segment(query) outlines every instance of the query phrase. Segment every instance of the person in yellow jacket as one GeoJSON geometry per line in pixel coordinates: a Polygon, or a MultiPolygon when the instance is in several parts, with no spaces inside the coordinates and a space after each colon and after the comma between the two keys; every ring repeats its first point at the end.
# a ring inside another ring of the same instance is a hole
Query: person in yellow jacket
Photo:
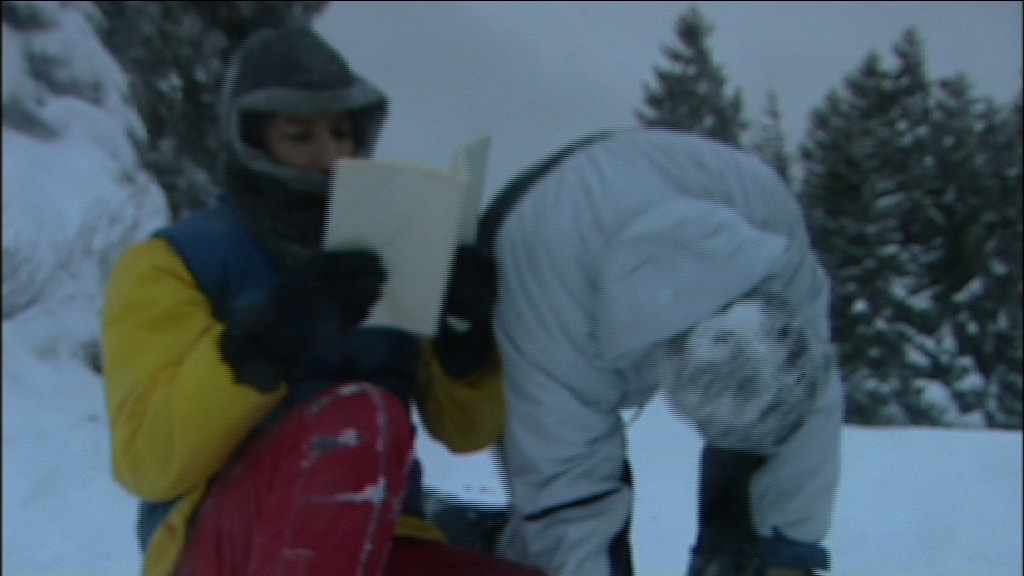
{"type": "Polygon", "coordinates": [[[103,322],[105,384],[115,480],[141,500],[138,528],[145,576],[365,575],[390,576],[481,574],[535,576],[540,573],[485,554],[449,546],[439,528],[425,519],[409,404],[415,401],[428,432],[455,452],[479,450],[497,441],[504,424],[499,362],[492,342],[490,316],[494,300],[494,270],[468,246],[459,249],[444,311],[457,319],[427,341],[395,329],[360,327],[388,275],[377,255],[367,251],[325,252],[319,250],[331,164],[339,157],[371,157],[389,107],[384,93],[351,70],[344,59],[306,25],[254,33],[238,50],[228,68],[220,105],[226,189],[211,208],[192,214],[126,250],[108,279],[103,322]]]}

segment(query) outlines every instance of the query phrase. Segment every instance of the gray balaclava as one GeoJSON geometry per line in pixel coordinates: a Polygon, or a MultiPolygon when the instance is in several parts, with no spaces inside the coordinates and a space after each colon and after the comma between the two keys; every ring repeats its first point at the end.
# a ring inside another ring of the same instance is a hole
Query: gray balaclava
{"type": "Polygon", "coordinates": [[[382,91],[352,71],[343,57],[306,24],[296,24],[284,28],[258,31],[241,44],[227,68],[221,93],[219,116],[221,140],[225,151],[223,163],[229,196],[250,228],[279,265],[290,268],[321,248],[329,182],[325,175],[304,173],[278,164],[264,151],[243,139],[243,117],[285,113],[347,112],[353,121],[357,157],[372,157],[388,111],[388,99],[382,91]]]}

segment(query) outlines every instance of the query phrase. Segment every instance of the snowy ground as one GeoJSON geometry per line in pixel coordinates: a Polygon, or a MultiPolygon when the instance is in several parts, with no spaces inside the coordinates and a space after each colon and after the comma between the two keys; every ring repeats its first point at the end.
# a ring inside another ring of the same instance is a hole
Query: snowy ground
{"type": "MultiPolygon", "coordinates": [[[[1021,433],[1013,432],[912,428],[888,429],[847,426],[844,431],[843,471],[834,527],[826,543],[834,555],[834,576],[1008,576],[1021,574],[1022,498],[1021,433]]],[[[633,536],[637,576],[682,576],[694,534],[696,470],[701,444],[693,429],[675,420],[660,400],[648,407],[630,428],[630,451],[638,493],[633,536]]],[[[422,442],[427,482],[476,500],[498,502],[504,499],[489,456],[454,457],[432,442],[422,442]]]]}
{"type": "MultiPolygon", "coordinates": [[[[1021,574],[1022,498],[1021,433],[935,429],[887,429],[846,427],[844,441],[844,469],[835,525],[827,544],[834,550],[836,576],[1013,576],[1021,574]]],[[[133,536],[134,501],[112,481],[100,379],[73,358],[42,354],[33,344],[59,336],[64,318],[42,314],[3,323],[3,574],[8,576],[137,575],[140,561],[133,536]]],[[[695,469],[700,443],[690,428],[673,420],[665,406],[655,402],[629,429],[638,490],[634,543],[638,576],[681,576],[693,536],[695,469]]],[[[428,483],[474,501],[503,502],[505,497],[487,453],[454,457],[424,437],[420,445],[428,483]]]]}
{"type": "MultiPolygon", "coordinates": [[[[91,3],[34,3],[53,27],[30,37],[4,25],[3,234],[3,371],[2,375],[3,457],[2,575],[7,576],[127,576],[139,573],[140,559],[134,536],[135,501],[112,480],[107,422],[100,377],[88,367],[95,354],[104,273],[129,240],[143,236],[168,218],[159,192],[139,173],[124,131],[138,121],[119,99],[125,83],[83,21],[91,3]],[[48,91],[23,64],[29,50],[64,63],[65,84],[104,88],[100,106],[48,91]],[[42,140],[8,128],[6,114],[13,101],[50,124],[55,134],[42,140]]],[[[846,427],[843,451],[844,468],[834,529],[826,543],[834,552],[836,576],[1014,576],[1022,574],[1022,445],[1020,432],[936,429],[890,429],[846,427]]],[[[700,445],[692,430],[674,420],[658,402],[643,412],[630,428],[630,450],[638,490],[634,544],[638,576],[682,576],[694,532],[696,463],[700,445]]],[[[422,436],[420,446],[428,484],[471,500],[501,503],[506,499],[487,453],[454,457],[422,436]]]]}

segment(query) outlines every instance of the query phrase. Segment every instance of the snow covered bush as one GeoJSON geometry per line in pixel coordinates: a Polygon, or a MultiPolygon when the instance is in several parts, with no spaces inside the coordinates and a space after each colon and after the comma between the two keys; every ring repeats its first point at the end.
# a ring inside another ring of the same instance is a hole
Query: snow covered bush
{"type": "Polygon", "coordinates": [[[102,15],[91,2],[12,1],[3,3],[3,313],[5,334],[10,320],[26,314],[59,310],[63,314],[82,314],[81,333],[58,339],[39,333],[35,342],[25,342],[39,353],[53,346],[49,342],[71,342],[73,355],[96,350],[103,288],[109,269],[126,246],[168,221],[169,215],[161,190],[142,169],[131,142],[132,135],[144,137],[144,128],[127,97],[127,78],[97,37],[96,27],[103,25],[102,15]]]}

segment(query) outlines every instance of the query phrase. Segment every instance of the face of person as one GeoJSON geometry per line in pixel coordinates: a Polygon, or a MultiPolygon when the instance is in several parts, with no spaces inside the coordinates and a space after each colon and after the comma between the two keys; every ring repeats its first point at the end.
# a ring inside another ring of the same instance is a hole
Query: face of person
{"type": "Polygon", "coordinates": [[[267,150],[274,160],[283,165],[302,172],[329,175],[331,166],[336,159],[344,157],[352,157],[355,152],[355,143],[352,123],[349,117],[342,113],[330,113],[296,114],[287,113],[277,115],[271,120],[266,133],[266,144],[267,150]]]}

